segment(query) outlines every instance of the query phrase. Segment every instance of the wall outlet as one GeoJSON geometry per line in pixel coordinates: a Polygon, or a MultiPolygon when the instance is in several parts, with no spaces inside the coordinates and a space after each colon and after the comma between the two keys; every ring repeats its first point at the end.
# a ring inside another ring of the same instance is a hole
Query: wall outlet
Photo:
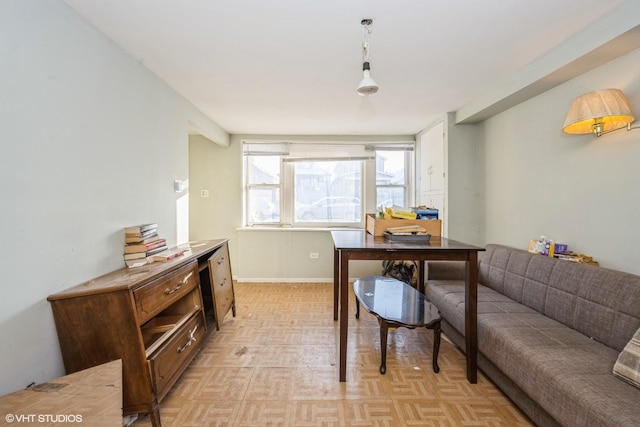
{"type": "Polygon", "coordinates": [[[204,190],[204,189],[200,191],[200,196],[203,198],[208,198],[209,196],[209,190],[204,190]]]}
{"type": "Polygon", "coordinates": [[[317,253],[312,252],[309,254],[309,258],[312,259],[317,259],[319,258],[319,254],[317,253]]]}

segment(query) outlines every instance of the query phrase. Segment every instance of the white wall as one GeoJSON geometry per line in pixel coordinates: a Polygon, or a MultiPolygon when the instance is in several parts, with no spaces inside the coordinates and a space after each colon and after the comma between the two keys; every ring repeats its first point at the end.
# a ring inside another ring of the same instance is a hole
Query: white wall
{"type": "Polygon", "coordinates": [[[64,374],[57,337],[47,296],[123,266],[122,251],[124,226],[144,222],[158,222],[161,234],[173,245],[176,241],[178,199],[186,195],[173,192],[173,179],[188,179],[188,127],[190,122],[222,144],[228,143],[228,135],[145,68],[87,23],[60,0],[5,0],[0,3],[0,179],[2,183],[2,208],[0,212],[0,268],[2,275],[0,306],[0,394],[23,388],[33,382],[41,382],[64,374]]]}
{"type": "Polygon", "coordinates": [[[485,121],[481,155],[485,165],[485,242],[495,242],[525,248],[529,239],[545,235],[555,241],[568,244],[570,249],[592,255],[602,266],[640,274],[638,239],[640,235],[640,192],[637,187],[640,182],[640,129],[629,132],[623,130],[597,138],[590,135],[567,135],[562,132],[562,124],[571,101],[580,94],[602,88],[619,88],[626,94],[637,117],[640,118],[640,50],[636,50],[485,121]]]}
{"type": "Polygon", "coordinates": [[[484,222],[483,209],[482,189],[480,180],[483,168],[483,162],[479,154],[482,136],[481,132],[482,124],[454,124],[454,113],[448,113],[447,117],[446,138],[446,156],[447,168],[445,181],[446,185],[447,237],[453,239],[476,245],[482,245],[482,226],[484,222]]]}

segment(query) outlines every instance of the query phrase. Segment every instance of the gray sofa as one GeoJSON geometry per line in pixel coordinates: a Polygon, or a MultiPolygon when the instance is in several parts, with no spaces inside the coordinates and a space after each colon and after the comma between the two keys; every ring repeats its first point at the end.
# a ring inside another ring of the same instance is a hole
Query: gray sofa
{"type": "MultiPolygon", "coordinates": [[[[478,366],[536,425],[591,426],[640,426],[640,389],[614,376],[612,370],[620,353],[640,326],[640,276],[608,269],[559,260],[500,245],[489,244],[479,261],[478,312],[478,366]]],[[[453,262],[428,262],[425,294],[440,310],[443,317],[443,331],[459,348],[464,349],[464,297],[464,264],[453,262]]]]}

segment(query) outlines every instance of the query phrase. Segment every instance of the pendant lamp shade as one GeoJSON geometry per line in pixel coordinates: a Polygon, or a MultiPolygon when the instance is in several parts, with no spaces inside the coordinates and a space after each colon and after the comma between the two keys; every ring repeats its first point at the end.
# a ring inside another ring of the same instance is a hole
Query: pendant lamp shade
{"type": "Polygon", "coordinates": [[[625,127],[635,120],[628,101],[622,91],[618,89],[603,89],[584,94],[576,98],[571,104],[563,125],[563,132],[570,134],[584,134],[593,133],[597,136],[607,132],[625,127]]]}
{"type": "Polygon", "coordinates": [[[369,62],[363,62],[363,78],[359,84],[357,90],[358,94],[362,96],[373,94],[377,92],[379,88],[375,81],[371,78],[370,73],[370,66],[369,62]]]}

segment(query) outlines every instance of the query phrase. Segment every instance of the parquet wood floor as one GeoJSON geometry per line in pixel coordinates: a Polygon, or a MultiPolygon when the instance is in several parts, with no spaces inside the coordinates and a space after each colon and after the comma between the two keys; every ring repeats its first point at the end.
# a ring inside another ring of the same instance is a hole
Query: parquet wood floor
{"type": "MultiPolygon", "coordinates": [[[[431,368],[432,331],[425,329],[397,329],[389,332],[386,375],[379,374],[380,355],[378,322],[372,315],[363,310],[359,320],[355,320],[355,304],[350,304],[348,347],[347,383],[338,382],[337,353],[338,323],[333,321],[333,285],[312,283],[236,283],[237,318],[227,315],[220,329],[209,334],[203,349],[159,406],[164,427],[229,426],[238,427],[269,426],[359,426],[532,426],[531,422],[479,371],[477,385],[466,382],[464,355],[443,336],[439,357],[440,373],[435,375],[431,368]]],[[[146,416],[135,422],[134,427],[151,426],[146,416]]]]}

